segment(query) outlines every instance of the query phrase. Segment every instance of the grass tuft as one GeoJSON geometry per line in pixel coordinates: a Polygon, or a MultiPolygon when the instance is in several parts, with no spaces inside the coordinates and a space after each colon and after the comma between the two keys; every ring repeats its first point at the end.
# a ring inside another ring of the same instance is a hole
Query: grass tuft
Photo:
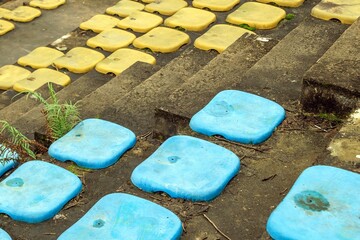
{"type": "Polygon", "coordinates": [[[10,161],[14,161],[18,160],[18,158],[22,159],[26,157],[31,157],[29,158],[35,159],[36,157],[35,153],[31,149],[31,141],[14,127],[10,125],[7,121],[0,120],[0,134],[2,142],[0,145],[0,163],[3,164],[10,161]]]}
{"type": "Polygon", "coordinates": [[[285,17],[286,20],[291,20],[295,18],[295,15],[290,13],[291,14],[287,14],[285,17]]]}
{"type": "Polygon", "coordinates": [[[62,104],[60,104],[55,91],[51,83],[48,84],[50,96],[50,101],[45,100],[39,93],[33,92],[29,92],[28,94],[33,97],[44,105],[43,112],[46,118],[47,124],[47,134],[54,140],[58,139],[63,136],[73,128],[76,124],[80,122],[80,116],[79,111],[76,105],[70,102],[66,102],[62,104]]]}
{"type": "Polygon", "coordinates": [[[255,31],[257,29],[255,27],[251,27],[247,24],[240,24],[239,27],[252,31],[255,31]]]}

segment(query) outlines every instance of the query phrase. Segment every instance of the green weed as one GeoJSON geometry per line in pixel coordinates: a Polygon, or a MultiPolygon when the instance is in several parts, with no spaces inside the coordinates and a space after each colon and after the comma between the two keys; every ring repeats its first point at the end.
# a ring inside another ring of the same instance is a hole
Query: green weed
{"type": "Polygon", "coordinates": [[[70,102],[66,102],[62,104],[60,104],[55,91],[51,83],[48,84],[50,96],[50,100],[48,101],[42,97],[40,93],[34,92],[27,93],[32,96],[37,100],[43,104],[44,106],[43,112],[46,118],[47,126],[47,134],[55,140],[61,137],[71,130],[76,124],[80,122],[80,116],[79,111],[76,105],[70,102]]]}
{"type": "Polygon", "coordinates": [[[186,30],[186,29],[180,26],[177,26],[174,28],[180,31],[185,32],[186,30]]]}
{"type": "Polygon", "coordinates": [[[247,24],[240,24],[239,27],[252,31],[255,31],[257,29],[255,27],[251,27],[247,24]]]}
{"type": "Polygon", "coordinates": [[[286,20],[291,20],[295,18],[295,15],[290,13],[291,14],[287,14],[285,17],[286,20]]]}
{"type": "Polygon", "coordinates": [[[31,157],[29,158],[35,159],[36,157],[35,153],[31,149],[31,145],[32,141],[30,140],[24,135],[6,121],[0,119],[0,137],[1,141],[0,148],[0,164],[4,164],[9,161],[16,161],[18,158],[22,159],[26,157],[31,157]]]}
{"type": "Polygon", "coordinates": [[[318,117],[331,122],[337,123],[341,123],[342,121],[343,120],[334,114],[332,113],[321,113],[317,115],[318,117]]]}

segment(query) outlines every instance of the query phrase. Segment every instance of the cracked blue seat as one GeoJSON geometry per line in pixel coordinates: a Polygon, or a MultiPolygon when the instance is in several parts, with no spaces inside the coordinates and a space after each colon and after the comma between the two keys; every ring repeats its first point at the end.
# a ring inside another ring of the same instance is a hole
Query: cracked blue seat
{"type": "Polygon", "coordinates": [[[117,162],[124,152],[133,147],[136,142],[136,136],[132,131],[117,124],[107,121],[99,119],[86,119],[81,122],[65,135],[53,143],[48,150],[50,156],[60,161],[65,161],[69,160],[74,162],[81,167],[96,169],[105,168],[117,162]]]}
{"type": "Polygon", "coordinates": [[[149,157],[146,160],[136,167],[131,176],[131,181],[139,188],[148,192],[164,192],[175,198],[181,198],[196,201],[209,201],[219,195],[233,177],[239,172],[240,166],[240,160],[234,153],[222,147],[207,141],[188,136],[175,136],[168,139],[149,157]]]}
{"type": "Polygon", "coordinates": [[[321,240],[325,239],[332,240],[341,240],[348,239],[355,240],[360,240],[360,174],[338,168],[327,166],[314,166],[307,169],[300,175],[287,195],[271,214],[267,223],[267,231],[273,239],[282,240],[288,239],[307,240],[321,240]]]}
{"type": "Polygon", "coordinates": [[[247,144],[257,144],[262,142],[269,138],[278,125],[285,119],[285,109],[278,104],[272,101],[256,95],[236,90],[226,90],[219,93],[202,109],[191,118],[190,124],[190,128],[195,131],[208,136],[220,135],[229,140],[247,144]]]}
{"type": "Polygon", "coordinates": [[[121,193],[113,193],[107,195],[102,198],[79,220],[72,226],[59,236],[58,240],[78,239],[109,240],[118,239],[135,240],[139,239],[148,240],[162,239],[171,240],[179,239],[182,232],[182,224],[180,220],[174,213],[163,207],[147,200],[132,195],[121,193]]]}
{"type": "Polygon", "coordinates": [[[15,220],[31,223],[36,223],[44,221],[51,218],[60,211],[63,206],[70,200],[80,193],[82,186],[80,179],[77,176],[66,170],[53,164],[41,161],[35,160],[24,163],[20,166],[12,173],[0,183],[0,212],[8,215],[15,220]]]}

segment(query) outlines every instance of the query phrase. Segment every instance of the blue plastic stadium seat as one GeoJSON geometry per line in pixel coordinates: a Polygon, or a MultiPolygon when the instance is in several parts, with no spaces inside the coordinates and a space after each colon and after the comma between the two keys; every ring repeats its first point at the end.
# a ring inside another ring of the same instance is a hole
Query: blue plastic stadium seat
{"type": "Polygon", "coordinates": [[[216,135],[220,135],[227,139],[238,142],[248,144],[257,144],[262,142],[269,138],[278,125],[285,119],[285,110],[278,104],[272,101],[259,96],[244,92],[235,90],[226,90],[219,93],[201,110],[193,116],[190,122],[191,129],[202,134],[209,136],[216,135]]]}
{"type": "Polygon", "coordinates": [[[173,213],[167,209],[147,200],[127,194],[121,193],[115,193],[106,195],[102,198],[79,220],[62,234],[57,240],[78,239],[100,239],[113,240],[118,239],[135,240],[139,239],[146,240],[172,240],[179,239],[182,232],[182,224],[178,217],[173,213]]]}
{"type": "Polygon", "coordinates": [[[142,163],[136,167],[132,174],[131,179],[134,185],[143,190],[149,192],[164,192],[175,198],[182,198],[195,201],[208,201],[219,195],[231,179],[239,172],[240,166],[240,160],[234,153],[218,145],[197,138],[186,136],[175,136],[168,139],[148,158],[142,163]]]}
{"type": "Polygon", "coordinates": [[[267,231],[273,239],[280,240],[290,239],[305,240],[321,240],[325,239],[330,240],[360,240],[360,174],[333,167],[325,166],[315,166],[307,169],[300,175],[287,195],[272,213],[269,218],[267,224],[267,231]]]}
{"type": "Polygon", "coordinates": [[[106,168],[118,161],[122,154],[135,145],[136,141],[136,136],[132,131],[117,124],[107,121],[99,119],[86,119],[80,123],[64,136],[53,143],[49,149],[49,155],[57,160],[64,161],[68,160],[73,161],[78,165],[82,167],[94,169],[106,168]]]}
{"type": "Polygon", "coordinates": [[[68,171],[60,167],[46,162],[36,160],[27,162],[20,166],[16,170],[0,183],[0,212],[8,215],[15,220],[31,223],[36,223],[44,221],[51,218],[60,211],[63,206],[70,200],[80,193],[82,186],[80,179],[75,175],[68,171]]]}

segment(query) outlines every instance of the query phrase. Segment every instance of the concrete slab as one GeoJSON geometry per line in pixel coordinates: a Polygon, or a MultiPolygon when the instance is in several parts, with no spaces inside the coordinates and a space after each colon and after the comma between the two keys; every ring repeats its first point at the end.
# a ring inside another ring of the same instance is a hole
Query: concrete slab
{"type": "MultiPolygon", "coordinates": [[[[61,91],[57,92],[57,96],[60,102],[70,101],[75,104],[79,100],[99,87],[104,84],[112,78],[111,76],[107,75],[100,74],[93,70],[87,74],[82,76],[76,81],[69,85],[61,91]]],[[[33,133],[40,130],[41,128],[45,127],[45,119],[42,114],[41,110],[43,106],[41,104],[37,104],[37,106],[32,108],[30,111],[21,116],[17,115],[17,118],[14,118],[13,126],[14,126],[26,135],[31,138],[33,138],[33,133]]]]}
{"type": "MultiPolygon", "coordinates": [[[[15,101],[1,109],[1,104],[0,107],[0,113],[1,119],[5,120],[9,122],[13,122],[21,116],[36,106],[39,105],[39,102],[31,98],[32,97],[28,98],[24,97],[25,95],[26,94],[22,94],[13,100],[15,101]]],[[[40,88],[36,91],[39,93],[46,99],[49,97],[48,87],[49,86],[45,85],[40,88]]],[[[55,91],[57,92],[64,87],[57,85],[53,85],[55,91]]],[[[1,99],[2,93],[0,96],[0,101],[1,99]]]]}
{"type": "Polygon", "coordinates": [[[101,113],[108,107],[112,105],[115,101],[122,97],[129,91],[136,86],[158,71],[161,67],[157,65],[152,65],[142,62],[138,62],[132,66],[110,81],[89,94],[79,101],[78,104],[83,118],[102,117],[101,113]]]}
{"type": "Polygon", "coordinates": [[[168,101],[156,106],[158,108],[155,112],[155,133],[157,137],[161,136],[165,138],[176,134],[177,128],[185,124],[187,125],[190,118],[211,100],[219,91],[227,89],[232,84],[240,79],[242,75],[278,43],[275,39],[267,42],[258,41],[256,35],[248,35],[240,38],[220,55],[214,59],[202,69],[183,84],[177,89],[171,93],[168,101]]]}
{"type": "MultiPolygon", "coordinates": [[[[67,33],[78,27],[80,23],[88,19],[92,16],[98,13],[103,13],[107,7],[112,5],[119,1],[116,0],[86,1],[68,0],[65,4],[54,10],[42,10],[42,15],[38,18],[29,23],[14,23],[16,26],[15,30],[8,33],[0,38],[0,51],[2,56],[0,59],[0,66],[15,63],[18,58],[27,54],[37,47],[45,46],[67,33]]],[[[29,0],[17,0],[13,1],[10,1],[2,5],[3,8],[14,9],[19,6],[23,6],[23,3],[27,4],[29,0]]]]}
{"type": "MultiPolygon", "coordinates": [[[[80,114],[83,119],[93,117],[97,118],[102,117],[100,113],[118,99],[123,96],[134,87],[149,77],[155,72],[159,70],[160,66],[143,63],[137,63],[126,70],[120,75],[114,78],[110,75],[103,75],[93,70],[57,93],[58,98],[60,102],[65,101],[78,102],[80,114]]],[[[0,114],[4,113],[4,118],[26,134],[28,137],[33,138],[33,133],[37,131],[45,132],[45,120],[41,112],[42,105],[30,99],[23,98],[0,111],[0,114]],[[18,113],[14,110],[19,108],[22,110],[18,113]]],[[[44,97],[48,96],[47,87],[40,90],[44,97]]]]}
{"type": "Polygon", "coordinates": [[[105,111],[101,113],[106,119],[120,124],[132,130],[138,135],[151,130],[154,124],[154,110],[156,105],[168,101],[169,93],[178,87],[206,65],[210,60],[214,58],[217,54],[213,52],[206,52],[190,47],[185,50],[180,56],[174,59],[166,65],[158,72],[153,75],[141,84],[137,86],[130,92],[121,98],[105,111]]]}
{"type": "MultiPolygon", "coordinates": [[[[347,121],[342,127],[338,133],[329,145],[328,149],[331,153],[332,156],[337,157],[340,161],[351,162],[355,164],[360,166],[360,134],[359,136],[360,130],[360,108],[356,109],[350,116],[347,121]]],[[[360,106],[360,101],[357,105],[360,106]]]]}
{"type": "Polygon", "coordinates": [[[315,112],[333,112],[339,115],[350,113],[356,106],[357,102],[360,98],[360,19],[359,19],[349,27],[346,31],[316,63],[308,70],[304,76],[302,95],[302,100],[303,107],[306,111],[315,112]]]}
{"type": "MultiPolygon", "coordinates": [[[[246,73],[240,74],[247,69],[240,66],[248,63],[244,60],[240,60],[241,64],[236,60],[223,60],[224,66],[220,69],[221,62],[217,63],[218,67],[209,68],[211,65],[207,66],[206,71],[203,76],[197,76],[191,83],[193,84],[184,85],[173,93],[170,97],[172,103],[162,109],[165,110],[170,110],[172,113],[190,118],[196,112],[200,109],[219,91],[226,89],[235,89],[250,92],[272,100],[282,105],[286,109],[294,108],[293,104],[299,100],[302,86],[302,76],[331,45],[341,34],[346,28],[346,26],[331,22],[326,22],[315,19],[308,19],[302,23],[292,31],[263,57],[260,60],[251,54],[247,58],[254,60],[253,65],[246,73]]],[[[169,129],[164,129],[164,125],[156,127],[161,131],[169,133],[169,129]]],[[[251,47],[247,49],[248,53],[257,49],[251,47]]],[[[235,52],[240,55],[241,51],[238,48],[235,52]]],[[[158,121],[162,123],[164,119],[158,121]]]]}

